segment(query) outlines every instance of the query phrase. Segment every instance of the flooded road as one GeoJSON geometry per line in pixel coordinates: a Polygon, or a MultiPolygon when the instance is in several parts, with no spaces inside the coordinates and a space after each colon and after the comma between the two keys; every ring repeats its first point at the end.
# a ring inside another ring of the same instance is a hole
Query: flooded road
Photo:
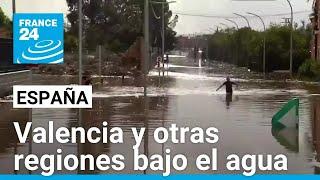
{"type": "MultiPolygon", "coordinates": [[[[24,125],[28,121],[32,121],[34,126],[47,126],[49,121],[54,121],[56,126],[76,127],[78,122],[78,111],[70,109],[55,110],[51,109],[13,110],[11,101],[4,101],[0,103],[0,173],[5,174],[17,173],[24,174],[29,172],[25,170],[14,172],[14,154],[18,153],[25,154],[32,153],[37,155],[50,154],[55,154],[57,148],[63,148],[63,154],[92,154],[96,156],[100,154],[114,155],[119,153],[126,156],[126,170],[121,173],[137,173],[132,170],[132,147],[134,140],[130,131],[130,127],[147,127],[149,134],[143,141],[140,151],[150,155],[157,153],[162,154],[166,148],[170,148],[173,154],[184,153],[192,163],[197,156],[204,153],[210,153],[212,148],[218,148],[218,169],[215,173],[230,173],[225,168],[226,156],[230,154],[244,155],[249,154],[285,154],[288,158],[288,171],[280,173],[299,174],[320,174],[320,148],[320,89],[317,85],[294,82],[290,82],[243,78],[235,74],[231,80],[239,83],[240,87],[236,89],[233,96],[226,96],[223,90],[216,92],[215,90],[225,81],[225,77],[233,74],[215,71],[220,67],[214,64],[211,68],[206,67],[202,68],[178,64],[170,65],[169,72],[165,72],[165,77],[158,77],[159,72],[155,70],[150,73],[150,83],[147,89],[148,97],[143,97],[143,87],[135,86],[131,79],[127,79],[120,85],[111,77],[107,78],[108,85],[94,92],[93,110],[82,110],[83,127],[99,126],[100,128],[103,121],[107,121],[110,127],[122,127],[125,133],[125,144],[84,144],[80,145],[70,144],[64,145],[54,144],[19,144],[11,121],[17,121],[24,125]],[[207,128],[212,126],[219,129],[219,143],[212,145],[208,144],[196,145],[190,143],[180,144],[167,143],[163,145],[157,144],[152,140],[152,130],[160,126],[169,127],[174,123],[182,127],[198,127],[207,128]],[[271,128],[271,117],[289,100],[296,97],[300,98],[301,102],[299,130],[289,130],[285,132],[277,132],[271,128]]],[[[212,173],[212,171],[201,172],[191,163],[186,171],[178,173],[212,173]]],[[[106,172],[76,171],[72,172],[60,171],[56,173],[117,173],[110,171],[106,172]]],[[[152,173],[150,170],[142,173],[152,173]]]]}

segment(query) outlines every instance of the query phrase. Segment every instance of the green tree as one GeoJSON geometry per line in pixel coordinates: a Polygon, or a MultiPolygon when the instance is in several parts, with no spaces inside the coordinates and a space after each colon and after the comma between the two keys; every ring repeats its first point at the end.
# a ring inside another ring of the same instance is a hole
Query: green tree
{"type": "MultiPolygon", "coordinates": [[[[289,42],[290,36],[290,26],[273,25],[268,28],[266,32],[259,32],[248,28],[244,28],[237,30],[233,29],[229,29],[222,31],[218,31],[212,35],[209,41],[209,53],[210,59],[224,61],[246,67],[258,71],[262,71],[263,45],[263,36],[266,35],[266,60],[267,70],[270,72],[276,70],[289,70],[289,52],[290,46],[289,42]]],[[[311,35],[312,35],[310,26],[306,26],[304,24],[300,27],[294,29],[293,39],[294,41],[293,68],[296,73],[303,62],[310,57],[310,47],[311,35]]]]}
{"type": "Polygon", "coordinates": [[[299,68],[299,69],[298,73],[300,77],[305,78],[313,79],[314,80],[319,81],[320,79],[320,63],[314,59],[307,59],[299,68]]]}
{"type": "MultiPolygon", "coordinates": [[[[107,48],[115,52],[123,52],[129,48],[139,36],[143,36],[143,16],[144,0],[96,0],[92,1],[83,1],[84,23],[84,34],[86,47],[93,50],[98,44],[102,44],[107,48]]],[[[156,47],[160,47],[159,40],[161,25],[160,20],[154,15],[160,15],[162,5],[152,5],[150,9],[150,28],[152,45],[156,47]]],[[[78,32],[78,0],[66,0],[69,8],[68,20],[69,20],[71,26],[68,30],[71,34],[76,36],[78,32]]],[[[172,14],[170,11],[168,6],[166,5],[165,11],[166,17],[165,15],[167,47],[172,48],[175,41],[175,33],[172,29],[168,27],[169,20],[172,14]]]]}

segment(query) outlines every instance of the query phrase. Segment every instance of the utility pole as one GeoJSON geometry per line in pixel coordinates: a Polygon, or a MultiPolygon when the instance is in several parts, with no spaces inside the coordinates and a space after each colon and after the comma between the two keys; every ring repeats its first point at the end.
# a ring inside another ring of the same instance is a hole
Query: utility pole
{"type": "Polygon", "coordinates": [[[12,8],[13,16],[16,12],[16,0],[12,0],[12,8]]]}
{"type": "MultiPolygon", "coordinates": [[[[16,1],[14,0],[12,0],[12,22],[14,22],[14,15],[16,12],[16,1]]],[[[13,38],[13,33],[11,35],[13,38]]],[[[32,75],[32,72],[31,73],[32,75]]]]}
{"type": "Polygon", "coordinates": [[[293,74],[293,8],[291,3],[290,0],[287,0],[288,3],[290,7],[291,13],[291,19],[290,26],[291,30],[290,37],[290,74],[292,78],[293,74]]]}
{"type": "Polygon", "coordinates": [[[149,0],[145,0],[144,7],[144,45],[143,66],[144,84],[144,95],[146,98],[147,94],[147,77],[149,66],[149,31],[149,0]]]}
{"type": "Polygon", "coordinates": [[[165,29],[166,31],[165,26],[165,9],[164,11],[165,6],[164,8],[165,4],[163,2],[162,5],[162,56],[163,66],[164,68],[164,64],[165,48],[165,29]]]}
{"type": "MultiPolygon", "coordinates": [[[[78,3],[78,10],[79,28],[78,33],[79,49],[79,61],[79,71],[78,69],[79,77],[79,85],[82,85],[82,24],[83,16],[82,12],[83,0],[79,0],[78,3]]],[[[79,109],[78,110],[78,125],[81,127],[83,124],[83,119],[82,112],[83,112],[81,108],[79,109]]],[[[77,145],[77,153],[79,157],[81,153],[81,145],[79,142],[77,145]]],[[[78,168],[78,172],[80,172],[80,168],[78,168]]]]}
{"type": "Polygon", "coordinates": [[[262,17],[256,14],[248,12],[248,14],[250,14],[259,18],[261,21],[263,25],[264,29],[264,33],[263,46],[263,72],[265,77],[266,73],[266,26],[262,17]]]}
{"type": "Polygon", "coordinates": [[[207,37],[206,42],[206,59],[208,62],[208,64],[210,60],[209,59],[209,37],[207,37]]]}
{"type": "Polygon", "coordinates": [[[82,85],[82,25],[83,27],[82,22],[83,24],[82,19],[83,21],[82,6],[83,6],[82,3],[83,3],[82,0],[79,0],[78,3],[78,8],[79,27],[78,38],[79,44],[79,61],[78,59],[79,63],[79,85],[82,85]]]}
{"type": "Polygon", "coordinates": [[[102,76],[102,45],[99,45],[98,48],[99,62],[99,81],[102,88],[103,83],[102,76]]]}

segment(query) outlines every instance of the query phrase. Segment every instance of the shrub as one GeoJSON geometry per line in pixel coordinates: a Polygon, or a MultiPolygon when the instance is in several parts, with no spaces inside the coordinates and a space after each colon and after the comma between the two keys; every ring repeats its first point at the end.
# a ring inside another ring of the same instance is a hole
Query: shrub
{"type": "Polygon", "coordinates": [[[309,78],[315,80],[320,80],[320,62],[313,59],[307,59],[299,68],[299,76],[303,78],[309,78]]]}

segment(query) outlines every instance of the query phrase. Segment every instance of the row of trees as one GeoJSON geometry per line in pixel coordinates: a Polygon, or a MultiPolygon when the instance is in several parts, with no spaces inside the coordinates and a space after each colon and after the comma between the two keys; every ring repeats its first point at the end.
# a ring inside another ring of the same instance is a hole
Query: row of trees
{"type": "MultiPolygon", "coordinates": [[[[139,36],[143,37],[143,20],[144,0],[87,0],[83,2],[84,24],[84,33],[85,45],[87,49],[94,50],[97,45],[102,45],[107,49],[113,52],[123,52],[129,48],[136,40],[139,36]]],[[[66,30],[65,39],[66,37],[65,44],[66,50],[72,50],[77,48],[78,22],[78,0],[66,0],[69,8],[69,13],[67,17],[70,24],[66,30]]],[[[161,47],[161,22],[162,10],[162,6],[158,4],[155,4],[150,6],[150,27],[151,37],[150,41],[153,47],[161,47]]],[[[166,49],[173,49],[175,42],[175,37],[176,33],[169,26],[172,15],[168,5],[165,5],[166,49]]],[[[161,2],[166,2],[166,0],[157,0],[161,2]]]]}
{"type": "MultiPolygon", "coordinates": [[[[264,32],[255,31],[249,28],[244,28],[237,30],[233,29],[229,29],[218,31],[211,35],[206,35],[207,41],[208,39],[209,59],[231,63],[244,67],[247,67],[256,71],[263,71],[263,39],[266,35],[266,69],[269,73],[275,70],[288,70],[290,65],[290,56],[289,52],[290,46],[290,27],[285,25],[272,25],[264,32]]],[[[300,27],[296,25],[293,33],[294,45],[293,60],[294,58],[293,67],[294,72],[298,72],[300,66],[304,63],[306,59],[310,58],[310,44],[312,36],[311,27],[304,24],[300,27]]]]}

